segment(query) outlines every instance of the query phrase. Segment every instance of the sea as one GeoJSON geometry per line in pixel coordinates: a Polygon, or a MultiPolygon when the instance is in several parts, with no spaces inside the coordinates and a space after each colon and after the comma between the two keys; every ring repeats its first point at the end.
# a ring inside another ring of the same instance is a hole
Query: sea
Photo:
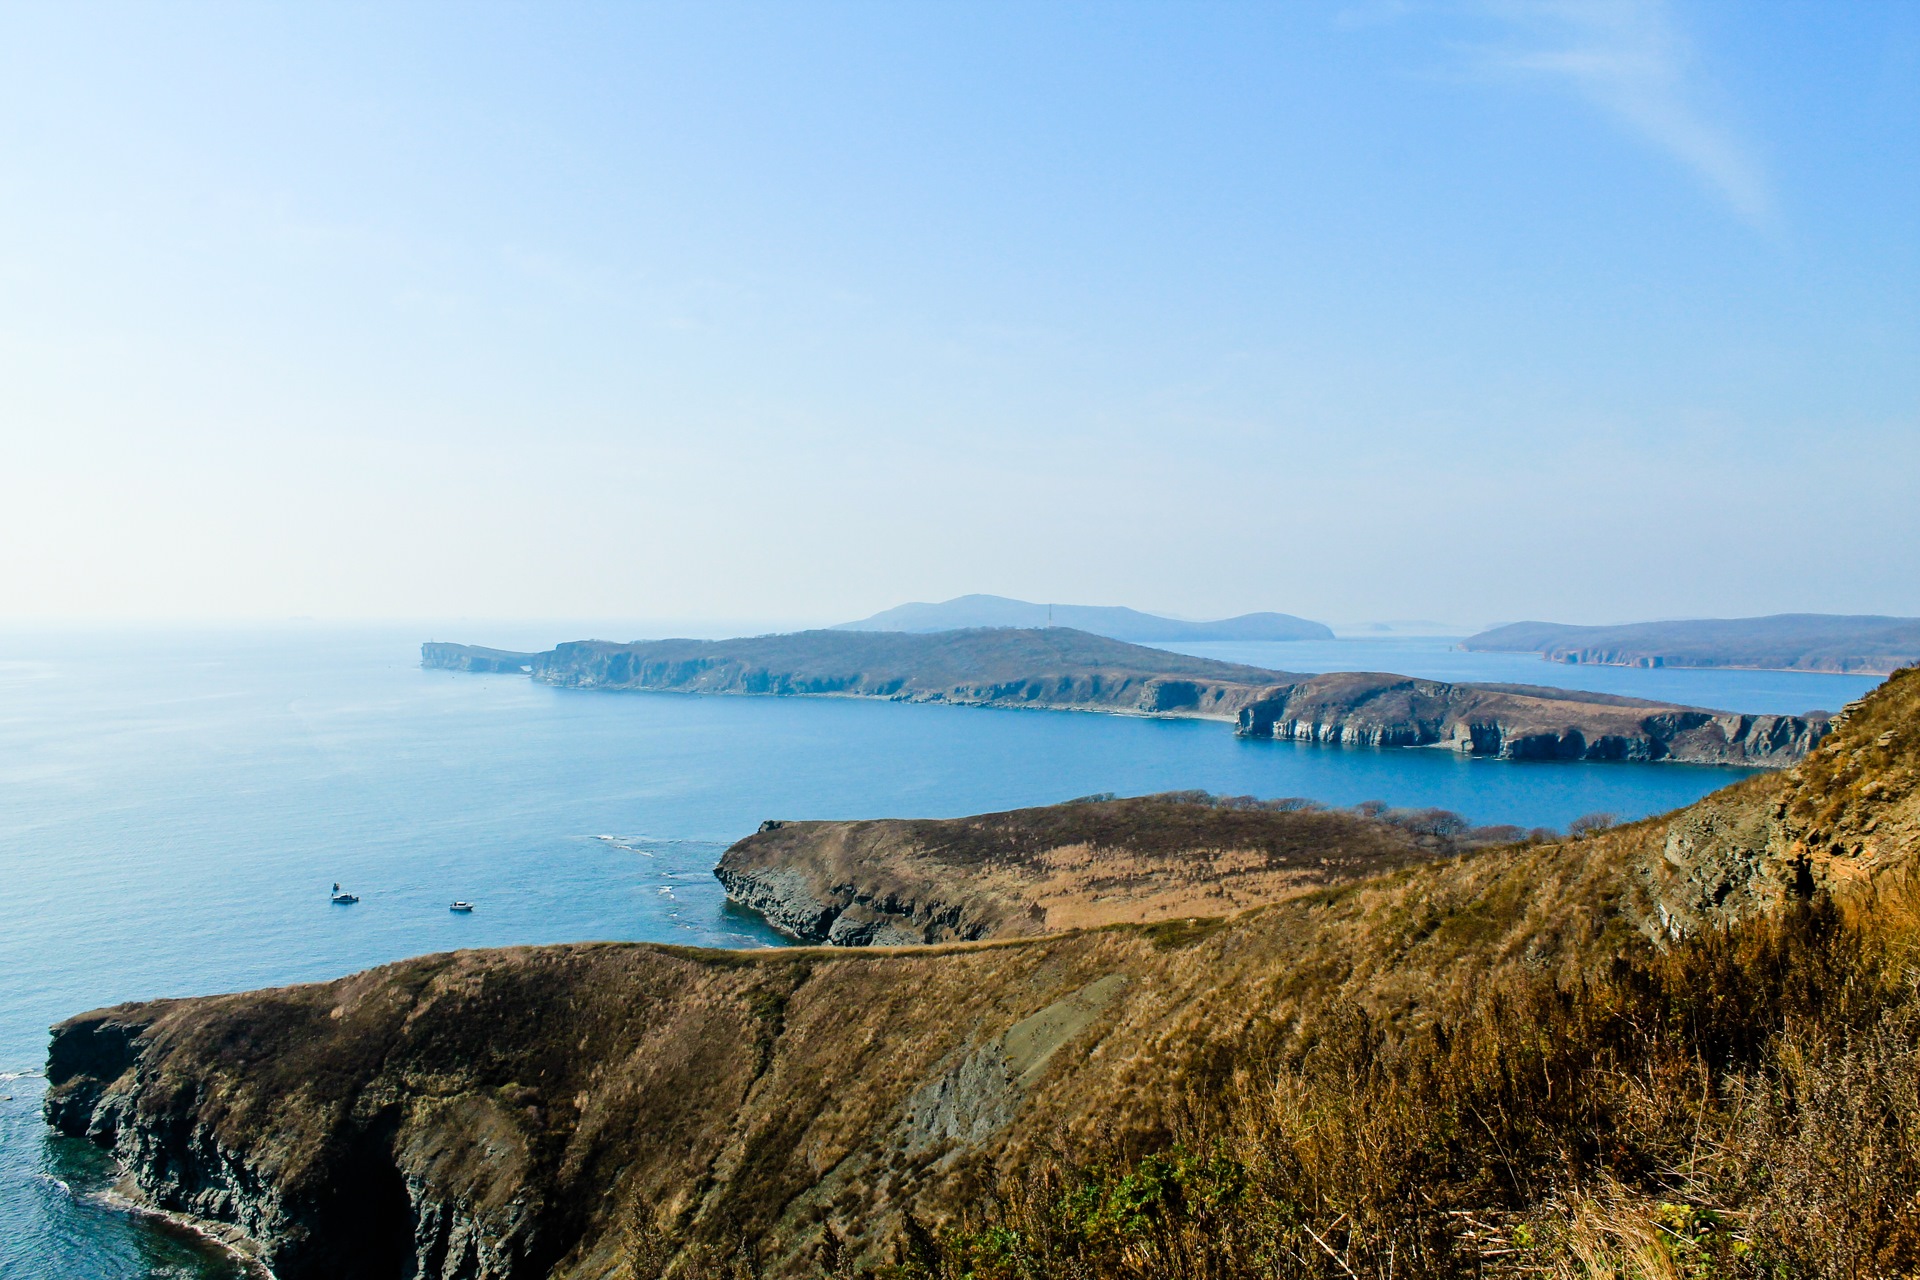
{"type": "MultiPolygon", "coordinates": [[[[207,1280],[248,1274],[240,1263],[187,1232],[129,1210],[111,1195],[112,1164],[85,1143],[51,1134],[39,1118],[48,1025],[67,1015],[121,1001],[322,980],[402,957],[459,948],[611,938],[751,949],[783,944],[761,921],[728,905],[710,871],[723,849],[767,819],[953,816],[1100,794],[1181,790],[1454,809],[1477,823],[1559,826],[1594,811],[1632,818],[1681,806],[1744,775],[1735,769],[1677,765],[1525,763],[1462,759],[1447,751],[1342,748],[1239,739],[1222,723],[850,700],[588,692],[550,688],[517,676],[423,671],[417,657],[425,626],[0,629],[0,1276],[8,1280],[117,1280],[161,1276],[207,1280]],[[350,906],[328,900],[335,882],[360,898],[350,906]]],[[[1559,685],[1753,713],[1835,709],[1872,688],[1875,678],[1815,674],[1564,666],[1526,655],[1465,653],[1448,638],[1194,644],[1182,651],[1292,671],[1381,670],[1433,677],[1559,685]]],[[[586,632],[520,622],[463,628],[458,640],[540,649],[586,632]]]]}

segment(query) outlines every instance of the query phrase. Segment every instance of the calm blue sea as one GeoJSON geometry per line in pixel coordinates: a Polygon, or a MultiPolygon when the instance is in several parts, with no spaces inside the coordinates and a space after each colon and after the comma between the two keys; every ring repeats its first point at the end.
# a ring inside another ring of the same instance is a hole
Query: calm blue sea
{"type": "MultiPolygon", "coordinates": [[[[0,1276],[13,1280],[233,1276],[231,1263],[97,1199],[111,1171],[82,1145],[50,1137],[37,1116],[46,1027],[60,1017],[111,1002],[323,979],[396,958],[450,948],[591,939],[646,939],[732,947],[778,945],[759,922],[729,909],[709,872],[721,849],[766,818],[956,815],[1096,793],[1178,789],[1451,807],[1480,822],[1558,825],[1589,811],[1635,816],[1676,807],[1739,776],[1732,771],[1678,766],[1499,764],[1433,751],[1368,751],[1237,740],[1223,724],[847,701],[583,693],[539,687],[520,677],[426,672],[416,665],[422,629],[288,627],[244,631],[0,632],[0,1276]],[[336,879],[363,898],[350,908],[327,902],[336,879]],[[454,897],[478,903],[470,917],[446,911],[454,897]]],[[[1434,676],[1558,683],[1757,712],[1839,706],[1875,683],[1856,677],[1567,668],[1519,656],[1458,654],[1443,640],[1192,646],[1192,651],[1295,670],[1371,668],[1434,676]]],[[[520,625],[458,637],[530,648],[573,636],[520,625]]]]}

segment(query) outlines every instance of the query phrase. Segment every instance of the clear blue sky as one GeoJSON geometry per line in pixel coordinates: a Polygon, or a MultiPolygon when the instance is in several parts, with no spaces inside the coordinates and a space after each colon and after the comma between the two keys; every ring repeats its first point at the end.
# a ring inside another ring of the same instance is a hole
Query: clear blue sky
{"type": "Polygon", "coordinates": [[[1807,610],[1920,613],[1920,3],[712,3],[677,5],[18,5],[0,7],[0,606],[7,616],[620,616],[834,619],[975,590],[1211,615],[1271,607],[1316,617],[1606,620],[1807,610]]]}

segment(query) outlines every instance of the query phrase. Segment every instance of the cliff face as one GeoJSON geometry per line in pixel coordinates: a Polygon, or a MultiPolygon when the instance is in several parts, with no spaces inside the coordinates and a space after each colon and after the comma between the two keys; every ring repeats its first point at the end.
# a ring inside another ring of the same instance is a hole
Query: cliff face
{"type": "Polygon", "coordinates": [[[723,953],[640,945],[546,947],[423,957],[322,985],[123,1006],[77,1017],[54,1028],[46,1109],[51,1122],[110,1147],[154,1203],[245,1227],[284,1280],[329,1276],[512,1280],[605,1277],[635,1263],[635,1227],[657,1226],[672,1252],[750,1250],[771,1275],[801,1274],[825,1227],[865,1258],[882,1259],[906,1212],[937,1221],[997,1159],[1016,1166],[1050,1136],[1108,1128],[1152,1134],[1251,1032],[1354,1003],[1383,1025],[1418,1023],[1440,993],[1481,988],[1509,968],[1574,977],[1620,954],[1823,891],[1850,892],[1912,862],[1920,836],[1920,672],[1890,680],[1799,769],[1751,778],[1679,813],[1564,844],[1506,848],[1420,863],[1225,918],[1196,916],[970,946],[723,953]]]}
{"type": "Polygon", "coordinates": [[[1175,794],[1127,799],[1100,799],[958,819],[770,823],[729,848],[714,871],[733,901],[757,911],[795,939],[838,946],[905,945],[1029,936],[1069,929],[1211,916],[1277,901],[1472,847],[1471,834],[1428,815],[1411,815],[1398,822],[1298,805],[1278,807],[1220,801],[1202,795],[1175,794]]]}
{"type": "Polygon", "coordinates": [[[1240,735],[1365,746],[1442,746],[1466,754],[1505,759],[1670,761],[1774,767],[1803,758],[1828,731],[1825,715],[1787,716],[1720,713],[1613,696],[1517,685],[1455,684],[1374,673],[1342,673],[1308,679],[1251,704],[1239,714],[1240,735]]]}

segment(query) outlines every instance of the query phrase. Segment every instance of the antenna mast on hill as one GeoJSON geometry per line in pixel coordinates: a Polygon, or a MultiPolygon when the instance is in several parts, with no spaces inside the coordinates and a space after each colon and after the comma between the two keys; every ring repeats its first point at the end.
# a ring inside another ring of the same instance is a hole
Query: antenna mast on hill
{"type": "Polygon", "coordinates": [[[1053,604],[1049,601],[1048,608],[1048,626],[1050,629],[1053,625],[1053,604]]]}

